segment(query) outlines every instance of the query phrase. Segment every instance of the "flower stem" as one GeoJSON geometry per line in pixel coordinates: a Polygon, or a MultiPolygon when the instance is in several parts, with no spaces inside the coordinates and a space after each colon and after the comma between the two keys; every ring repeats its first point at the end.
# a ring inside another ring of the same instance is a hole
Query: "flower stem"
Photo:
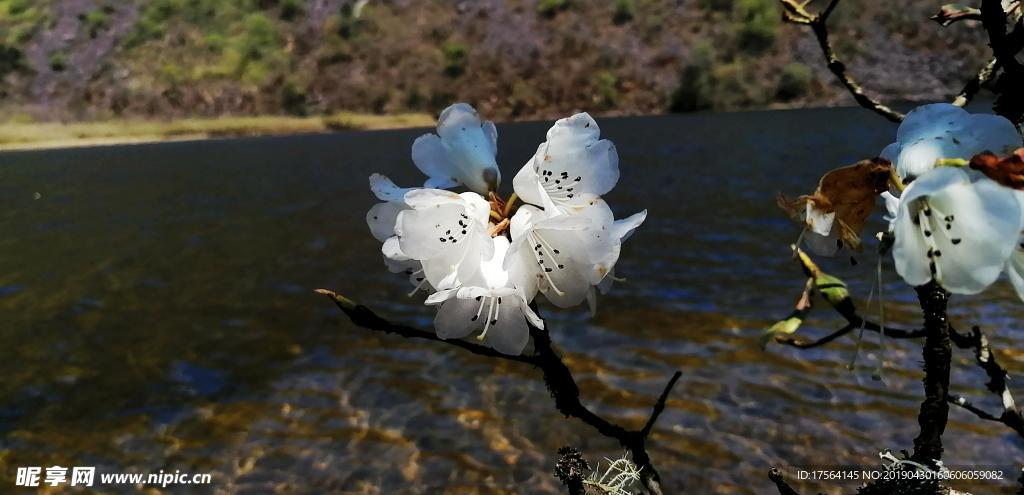
{"type": "Polygon", "coordinates": [[[502,214],[504,218],[509,218],[518,199],[518,195],[513,192],[505,204],[504,210],[502,214]]]}
{"type": "Polygon", "coordinates": [[[943,452],[942,437],[947,423],[949,406],[947,400],[950,380],[951,350],[947,312],[949,293],[938,284],[933,281],[916,288],[924,319],[925,341],[923,350],[925,399],[921,404],[918,420],[921,432],[914,441],[914,453],[911,460],[935,467],[934,461],[941,460],[943,452]]]}

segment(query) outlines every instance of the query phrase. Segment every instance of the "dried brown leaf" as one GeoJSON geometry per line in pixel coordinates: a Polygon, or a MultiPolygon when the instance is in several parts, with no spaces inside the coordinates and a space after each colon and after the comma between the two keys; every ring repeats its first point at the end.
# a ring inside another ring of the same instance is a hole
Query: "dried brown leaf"
{"type": "Polygon", "coordinates": [[[1024,147],[1005,157],[1000,157],[990,152],[985,152],[972,158],[969,165],[973,169],[978,170],[994,181],[1002,185],[1013,189],[1024,190],[1024,147]]]}
{"type": "Polygon", "coordinates": [[[835,169],[825,174],[821,179],[815,192],[810,195],[804,195],[792,200],[779,193],[777,204],[792,217],[806,221],[804,217],[808,203],[822,214],[835,213],[835,220],[831,228],[840,228],[840,237],[846,246],[859,250],[860,244],[859,233],[874,207],[878,195],[887,189],[892,172],[891,162],[882,158],[867,159],[855,164],[835,169]]]}

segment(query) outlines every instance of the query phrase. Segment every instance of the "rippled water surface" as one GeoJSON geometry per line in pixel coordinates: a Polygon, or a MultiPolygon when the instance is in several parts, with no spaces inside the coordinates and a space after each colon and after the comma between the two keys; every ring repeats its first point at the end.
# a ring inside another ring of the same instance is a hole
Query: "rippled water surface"
{"type": "MultiPolygon", "coordinates": [[[[424,130],[397,131],[0,154],[0,377],[0,485],[12,486],[15,466],[96,465],[99,471],[180,471],[214,473],[213,493],[559,493],[551,472],[558,446],[575,445],[593,460],[621,453],[616,443],[557,413],[536,371],[523,365],[474,356],[451,347],[374,334],[355,327],[311,289],[333,288],[398,321],[429,327],[432,312],[406,296],[406,281],[387,273],[363,219],[373,201],[365,177],[377,170],[406,185],[423,180],[408,158],[411,141],[424,130]]],[[[851,338],[812,351],[757,346],[761,328],[789,312],[804,282],[787,252],[798,231],[774,206],[775,192],[807,193],[824,171],[872,155],[888,143],[895,129],[864,110],[850,109],[599,120],[604,135],[617,142],[623,179],[607,198],[620,217],[647,207],[649,219],[625,247],[617,272],[629,280],[601,300],[598,316],[541,306],[590,407],[629,426],[639,426],[673,369],[684,373],[651,440],[652,456],[675,493],[771,493],[767,468],[842,464],[877,466],[878,450],[911,448],[921,390],[919,343],[895,341],[880,352],[876,335],[868,335],[856,372],[846,368],[855,347],[851,338]],[[885,358],[884,383],[870,380],[879,357],[885,358]]],[[[966,466],[1020,463],[1024,446],[1008,429],[953,409],[946,439],[948,464],[966,466]]],[[[1013,374],[1024,374],[1019,318],[1024,308],[1004,282],[981,297],[955,299],[957,322],[984,324],[1013,374]]],[[[538,146],[549,123],[499,125],[499,157],[507,182],[538,146]]],[[[953,388],[995,411],[969,353],[956,352],[953,388]]],[[[914,296],[889,269],[885,275],[888,317],[907,325],[916,324],[914,296]]],[[[875,259],[865,254],[854,267],[845,258],[825,262],[826,268],[846,277],[862,299],[871,283],[875,259]]],[[[841,324],[834,315],[819,309],[802,332],[819,335],[841,324]]],[[[838,493],[836,489],[804,482],[800,488],[838,493]]],[[[962,485],[989,494],[997,488],[962,485]]],[[[172,493],[206,493],[193,487],[172,493]]]]}

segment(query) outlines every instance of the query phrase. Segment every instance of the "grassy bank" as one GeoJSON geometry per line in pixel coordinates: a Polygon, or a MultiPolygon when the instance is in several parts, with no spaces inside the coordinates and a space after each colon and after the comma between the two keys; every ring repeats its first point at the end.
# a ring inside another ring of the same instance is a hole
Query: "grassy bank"
{"type": "Polygon", "coordinates": [[[362,130],[430,126],[435,122],[431,115],[415,113],[390,115],[375,115],[344,112],[328,116],[310,117],[263,116],[255,117],[230,117],[163,121],[147,120],[128,120],[73,123],[0,123],[0,150],[35,149],[200,139],[227,137],[273,135],[325,132],[341,130],[362,130]]]}

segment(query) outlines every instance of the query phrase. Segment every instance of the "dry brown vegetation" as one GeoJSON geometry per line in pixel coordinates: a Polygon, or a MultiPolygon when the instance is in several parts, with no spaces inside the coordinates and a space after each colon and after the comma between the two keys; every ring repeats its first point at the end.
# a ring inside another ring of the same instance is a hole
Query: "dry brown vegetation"
{"type": "MultiPolygon", "coordinates": [[[[457,99],[472,102],[492,119],[548,118],[578,109],[611,114],[639,114],[678,111],[842,104],[850,102],[821,63],[815,41],[799,28],[783,24],[776,0],[623,0],[600,2],[577,0],[373,0],[366,2],[339,0],[0,0],[0,121],[103,120],[126,118],[176,118],[233,115],[325,115],[344,110],[372,113],[435,112],[457,99]]],[[[862,83],[888,101],[945,99],[979,68],[987,49],[983,33],[965,21],[946,28],[925,20],[938,8],[930,1],[849,0],[834,15],[834,44],[862,83]]]]}

